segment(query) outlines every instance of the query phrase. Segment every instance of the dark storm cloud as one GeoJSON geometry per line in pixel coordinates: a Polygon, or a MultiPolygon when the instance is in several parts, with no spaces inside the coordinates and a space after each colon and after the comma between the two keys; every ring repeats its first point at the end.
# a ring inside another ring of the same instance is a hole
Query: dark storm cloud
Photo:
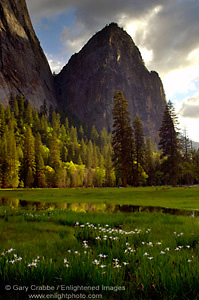
{"type": "MultiPolygon", "coordinates": [[[[199,23],[198,19],[199,11],[199,0],[154,0],[150,1],[146,0],[76,0],[27,0],[29,9],[33,22],[43,17],[54,17],[59,14],[66,12],[73,8],[75,11],[74,27],[70,33],[65,29],[62,33],[61,37],[66,46],[71,45],[83,45],[95,32],[101,29],[107,24],[113,21],[119,23],[125,28],[129,22],[146,20],[155,7],[159,7],[160,9],[157,14],[148,19],[148,24],[143,28],[138,29],[135,35],[134,40],[139,47],[147,48],[149,50],[153,50],[153,60],[148,67],[158,70],[162,76],[173,69],[188,67],[192,62],[187,60],[187,57],[190,52],[199,47],[198,33],[199,31],[199,23]]],[[[71,46],[71,51],[74,49],[71,46]]]]}

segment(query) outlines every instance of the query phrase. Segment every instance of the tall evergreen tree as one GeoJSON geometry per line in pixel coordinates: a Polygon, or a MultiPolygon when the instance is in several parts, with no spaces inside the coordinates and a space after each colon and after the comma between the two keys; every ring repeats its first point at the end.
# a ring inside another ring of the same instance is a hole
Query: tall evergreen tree
{"type": "Polygon", "coordinates": [[[133,142],[132,129],[130,123],[130,119],[129,115],[130,115],[128,108],[128,101],[124,97],[122,92],[115,91],[114,99],[113,116],[113,128],[112,135],[113,157],[114,165],[116,170],[120,173],[123,180],[123,186],[126,187],[127,185],[127,180],[129,173],[131,169],[132,159],[132,140],[133,142]]]}
{"type": "Polygon", "coordinates": [[[33,183],[33,180],[29,177],[32,177],[33,179],[35,172],[35,152],[34,137],[33,137],[31,128],[28,126],[25,133],[24,140],[23,155],[22,174],[22,179],[24,180],[25,186],[31,187],[33,183]]]}
{"type": "Polygon", "coordinates": [[[170,101],[166,105],[164,113],[162,122],[159,133],[160,138],[159,147],[162,152],[161,157],[166,159],[163,162],[163,170],[169,175],[172,180],[172,185],[175,186],[176,184],[176,178],[179,171],[180,156],[179,149],[179,145],[178,134],[176,126],[177,122],[177,118],[174,111],[174,107],[170,101]]]}
{"type": "Polygon", "coordinates": [[[37,135],[36,133],[35,142],[35,163],[36,167],[35,178],[35,185],[38,187],[44,187],[46,186],[45,169],[44,162],[42,154],[42,147],[41,136],[38,131],[37,135]]]}
{"type": "Polygon", "coordinates": [[[136,115],[133,122],[134,137],[135,149],[135,160],[136,166],[134,174],[134,185],[137,186],[138,186],[140,182],[140,178],[141,174],[140,173],[142,168],[140,167],[144,167],[144,163],[145,147],[144,134],[143,125],[141,120],[137,114],[136,115]]]}
{"type": "Polygon", "coordinates": [[[148,176],[149,176],[147,180],[149,185],[153,185],[154,184],[155,170],[155,161],[153,157],[152,142],[150,137],[148,137],[146,143],[145,161],[145,170],[148,176]]]}
{"type": "Polygon", "coordinates": [[[50,138],[49,146],[50,152],[49,161],[49,165],[53,168],[55,172],[54,179],[54,186],[57,187],[61,185],[62,176],[61,171],[62,164],[61,159],[60,147],[58,139],[55,131],[53,131],[52,135],[50,138]]]}

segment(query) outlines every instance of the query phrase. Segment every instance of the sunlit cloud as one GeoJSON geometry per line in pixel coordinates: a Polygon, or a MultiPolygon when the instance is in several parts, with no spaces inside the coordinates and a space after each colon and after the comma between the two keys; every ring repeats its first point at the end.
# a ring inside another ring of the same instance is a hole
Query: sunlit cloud
{"type": "Polygon", "coordinates": [[[57,55],[46,54],[50,67],[52,72],[56,74],[60,72],[60,71],[63,67],[63,64],[64,66],[66,59],[67,61],[67,57],[66,57],[61,60],[60,61],[60,57],[55,56],[57,55]]]}
{"type": "Polygon", "coordinates": [[[196,91],[198,89],[199,71],[199,65],[195,65],[190,67],[177,69],[168,73],[162,78],[165,90],[166,90],[166,95],[168,99],[175,97],[176,92],[179,94],[187,94],[190,92],[196,91]]]}

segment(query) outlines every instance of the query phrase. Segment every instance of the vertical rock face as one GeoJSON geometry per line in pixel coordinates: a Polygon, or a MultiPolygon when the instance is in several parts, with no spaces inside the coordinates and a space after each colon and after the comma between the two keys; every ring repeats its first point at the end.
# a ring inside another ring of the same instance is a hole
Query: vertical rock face
{"type": "Polygon", "coordinates": [[[54,86],[54,80],[47,61],[42,49],[33,29],[27,9],[25,0],[0,0],[0,103],[7,105],[11,97],[15,97],[17,94],[22,93],[26,99],[30,102],[32,106],[39,107],[45,99],[48,104],[56,105],[54,86]]]}
{"type": "Polygon", "coordinates": [[[149,73],[143,62],[140,52],[129,35],[114,23],[112,23],[94,36],[89,41],[82,49],[79,53],[72,56],[69,62],[56,77],[57,95],[59,103],[65,107],[69,115],[73,115],[81,122],[91,127],[94,123],[99,131],[104,127],[111,131],[113,122],[112,117],[113,98],[115,90],[122,91],[125,97],[129,102],[129,109],[133,120],[135,113],[139,115],[144,124],[145,134],[150,136],[157,140],[158,138],[158,131],[161,124],[163,112],[165,107],[165,96],[162,83],[157,73],[153,71],[149,73]]]}

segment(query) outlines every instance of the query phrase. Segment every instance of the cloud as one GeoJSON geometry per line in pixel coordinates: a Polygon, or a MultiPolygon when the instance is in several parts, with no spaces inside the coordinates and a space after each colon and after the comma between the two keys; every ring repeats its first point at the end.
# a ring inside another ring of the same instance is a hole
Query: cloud
{"type": "Polygon", "coordinates": [[[188,118],[197,119],[199,118],[199,96],[197,96],[193,98],[190,98],[186,100],[182,103],[181,109],[179,111],[179,115],[184,118],[188,118]]]}
{"type": "Polygon", "coordinates": [[[149,67],[156,69],[164,76],[168,71],[193,65],[192,59],[187,60],[187,55],[199,47],[198,39],[199,25],[198,19],[199,11],[199,1],[193,0],[154,0],[150,1],[144,0],[94,0],[66,0],[27,0],[28,7],[33,21],[41,19],[43,17],[50,18],[55,17],[60,14],[67,13],[70,9],[75,9],[75,22],[81,26],[81,36],[76,34],[73,29],[69,39],[70,43],[64,42],[68,37],[64,29],[61,36],[63,42],[73,50],[76,42],[76,49],[82,47],[84,42],[96,32],[112,21],[117,22],[121,25],[133,36],[135,41],[138,46],[152,52],[153,59],[149,60],[149,67]]]}
{"type": "Polygon", "coordinates": [[[192,65],[194,66],[190,66],[173,70],[172,70],[166,74],[163,78],[163,82],[165,90],[167,91],[167,95],[168,99],[172,98],[176,95],[176,90],[178,94],[187,94],[192,93],[198,90],[199,88],[199,65],[192,65]]]}
{"type": "Polygon", "coordinates": [[[86,42],[89,38],[88,34],[82,34],[83,30],[84,32],[84,26],[81,24],[77,23],[71,28],[69,28],[64,26],[63,30],[61,33],[60,38],[63,44],[64,48],[64,49],[67,53],[69,55],[72,53],[79,52],[82,47],[86,42]]]}

